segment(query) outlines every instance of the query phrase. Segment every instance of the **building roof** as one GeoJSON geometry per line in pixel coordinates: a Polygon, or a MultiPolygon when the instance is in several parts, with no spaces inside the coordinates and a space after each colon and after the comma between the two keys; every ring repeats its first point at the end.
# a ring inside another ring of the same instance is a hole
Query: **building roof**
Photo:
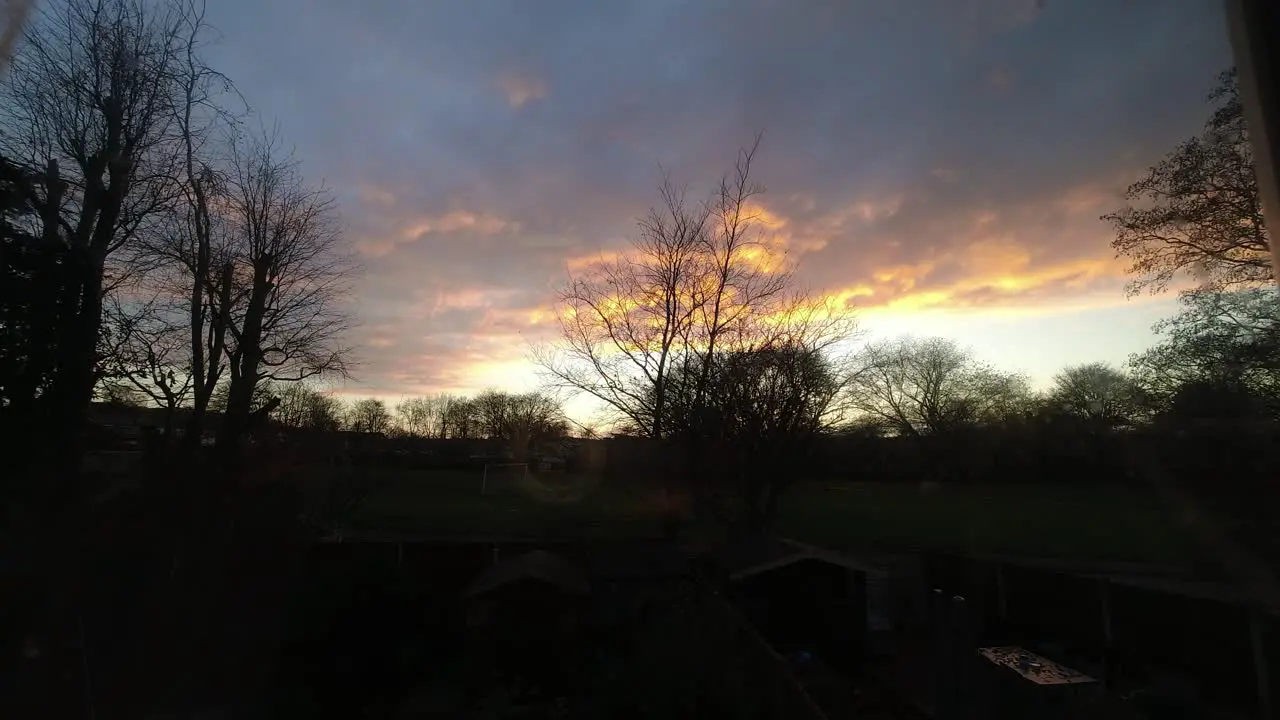
{"type": "Polygon", "coordinates": [[[877,569],[874,563],[860,561],[846,555],[794,541],[784,539],[771,542],[764,548],[745,555],[732,556],[724,563],[731,580],[737,581],[805,561],[815,560],[851,570],[866,571],[877,569]]]}
{"type": "Polygon", "coordinates": [[[570,593],[582,595],[589,593],[589,584],[585,575],[580,569],[562,557],[540,550],[534,550],[513,558],[499,562],[486,569],[465,591],[464,596],[474,597],[520,581],[531,580],[543,582],[570,593]]]}

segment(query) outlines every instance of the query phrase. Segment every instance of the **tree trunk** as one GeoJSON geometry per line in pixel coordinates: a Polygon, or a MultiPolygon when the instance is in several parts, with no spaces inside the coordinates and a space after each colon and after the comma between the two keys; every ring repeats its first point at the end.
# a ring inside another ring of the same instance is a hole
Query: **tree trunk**
{"type": "Polygon", "coordinates": [[[240,334],[237,338],[237,357],[232,360],[233,369],[228,396],[228,403],[218,435],[217,442],[219,453],[229,465],[238,464],[241,441],[247,429],[262,356],[261,345],[262,327],[270,284],[267,276],[270,258],[263,258],[256,261],[251,294],[240,334]]]}
{"type": "Polygon", "coordinates": [[[55,453],[59,479],[52,500],[55,507],[62,507],[73,500],[78,489],[81,462],[84,451],[87,409],[91,401],[96,378],[97,345],[101,323],[102,301],[102,264],[83,249],[74,249],[68,253],[67,282],[63,289],[61,322],[63,326],[58,351],[57,367],[50,392],[52,420],[51,437],[55,444],[48,449],[55,453]]]}
{"type": "MultiPolygon", "coordinates": [[[[221,376],[221,364],[225,348],[225,338],[229,324],[233,267],[228,263],[222,267],[218,286],[217,311],[211,321],[212,325],[209,329],[208,354],[203,354],[204,337],[193,337],[193,344],[201,346],[203,362],[197,363],[193,354],[192,374],[195,385],[193,408],[186,432],[188,446],[198,451],[201,446],[209,402],[221,376]]],[[[193,313],[201,312],[199,308],[193,308],[193,313]]]]}

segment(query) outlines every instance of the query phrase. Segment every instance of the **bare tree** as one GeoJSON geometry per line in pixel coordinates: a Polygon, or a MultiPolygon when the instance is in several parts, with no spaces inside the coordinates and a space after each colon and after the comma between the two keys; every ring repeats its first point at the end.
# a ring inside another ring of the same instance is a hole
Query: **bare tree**
{"type": "Polygon", "coordinates": [[[224,271],[229,280],[229,308],[221,309],[227,322],[230,388],[227,409],[218,437],[218,444],[232,453],[243,433],[255,387],[263,380],[299,381],[325,374],[347,375],[351,351],[344,343],[349,320],[341,301],[355,268],[342,241],[332,198],[326,190],[305,184],[294,161],[280,152],[278,136],[255,137],[235,147],[222,210],[233,242],[224,271]]]}
{"type": "Polygon", "coordinates": [[[357,432],[376,433],[386,433],[392,426],[392,417],[390,412],[383,401],[375,398],[366,398],[354,402],[347,411],[347,424],[350,429],[357,432]]]}
{"type": "Polygon", "coordinates": [[[19,54],[15,57],[0,98],[0,143],[5,156],[29,168],[45,169],[38,181],[23,183],[22,191],[38,211],[41,238],[49,245],[65,248],[59,305],[63,308],[56,376],[48,398],[65,444],[63,455],[74,459],[81,417],[93,391],[104,295],[130,272],[131,265],[113,261],[172,202],[175,153],[173,111],[177,93],[174,73],[181,50],[181,16],[171,7],[138,0],[73,0],[45,5],[27,25],[19,54]]]}
{"type": "Polygon", "coordinates": [[[693,397],[702,398],[714,355],[721,350],[739,350],[761,345],[761,334],[770,332],[766,320],[787,310],[786,292],[792,277],[784,257],[773,247],[754,199],[764,191],[750,176],[760,137],[740,153],[734,172],[722,179],[715,194],[705,202],[689,201],[686,190],[665,177],[659,189],[660,204],[639,221],[639,231],[629,250],[616,260],[601,260],[570,280],[559,296],[561,336],[558,346],[540,348],[536,357],[551,384],[570,393],[586,393],[604,402],[620,422],[653,439],[669,437],[667,405],[673,378],[694,385],[693,397]],[[680,372],[696,366],[703,369],[698,373],[680,372]]]}
{"type": "Polygon", "coordinates": [[[273,413],[273,417],[277,422],[286,427],[313,430],[336,430],[342,425],[343,411],[340,400],[334,396],[304,382],[297,383],[265,383],[264,392],[278,398],[280,402],[273,413]]]}
{"type": "Polygon", "coordinates": [[[173,437],[175,412],[188,401],[193,383],[188,360],[185,328],[182,323],[181,309],[169,305],[158,295],[143,303],[122,301],[118,298],[108,298],[104,335],[112,338],[112,351],[106,354],[104,372],[106,378],[126,381],[152,403],[166,411],[166,437],[173,437]]]}
{"type": "Polygon", "coordinates": [[[849,409],[867,418],[882,422],[901,435],[925,435],[983,422],[1003,419],[1026,407],[1030,392],[1027,380],[1019,374],[1002,372],[977,361],[971,354],[946,338],[904,338],[870,344],[860,352],[848,385],[849,409]]]}
{"type": "Polygon", "coordinates": [[[395,412],[400,428],[411,437],[438,437],[443,430],[442,413],[445,396],[440,396],[406,398],[396,405],[395,412]]]}
{"type": "Polygon", "coordinates": [[[178,75],[181,95],[175,115],[181,138],[181,202],[175,210],[174,230],[149,249],[173,262],[180,270],[188,305],[190,375],[193,379],[193,402],[187,433],[194,442],[203,434],[204,419],[211,396],[224,371],[231,300],[232,266],[226,239],[217,237],[226,224],[212,209],[226,189],[211,146],[239,123],[239,114],[228,110],[227,97],[242,101],[229,79],[208,66],[200,53],[206,42],[205,3],[201,0],[187,0],[183,15],[185,33],[178,75]]]}
{"type": "Polygon", "coordinates": [[[722,179],[714,196],[707,206],[710,218],[706,231],[699,235],[704,266],[693,288],[693,304],[696,309],[696,322],[690,323],[686,359],[695,359],[702,372],[697,376],[694,394],[696,405],[703,402],[717,350],[743,351],[769,343],[761,334],[761,320],[796,308],[779,306],[792,280],[792,272],[785,259],[771,247],[760,217],[761,210],[753,204],[753,199],[765,192],[765,188],[752,179],[751,170],[761,139],[759,133],[750,147],[740,151],[734,170],[722,179]]]}
{"type": "Polygon", "coordinates": [[[629,252],[616,260],[601,259],[579,277],[572,278],[559,294],[562,343],[554,350],[543,348],[538,359],[555,384],[574,392],[585,392],[606,403],[613,411],[651,437],[662,438],[667,380],[676,358],[691,335],[691,325],[697,311],[696,287],[705,268],[703,253],[708,209],[688,203],[685,191],[665,178],[659,192],[663,203],[638,222],[640,231],[629,252]]]}
{"type": "Polygon", "coordinates": [[[479,420],[476,404],[467,398],[445,394],[442,398],[441,417],[441,437],[464,439],[473,439],[481,436],[481,424],[479,420]]]}

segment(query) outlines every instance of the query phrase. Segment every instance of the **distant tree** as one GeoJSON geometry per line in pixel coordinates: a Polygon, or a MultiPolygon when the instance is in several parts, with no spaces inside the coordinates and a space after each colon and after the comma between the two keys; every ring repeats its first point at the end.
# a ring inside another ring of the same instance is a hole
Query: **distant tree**
{"type": "Polygon", "coordinates": [[[1116,237],[1112,244],[1118,254],[1131,260],[1131,291],[1163,291],[1175,277],[1186,274],[1197,280],[1199,290],[1217,291],[1257,285],[1272,280],[1269,242],[1259,197],[1252,152],[1234,69],[1222,73],[1218,87],[1209,95],[1215,109],[1201,134],[1182,143],[1125,192],[1126,206],[1101,218],[1115,227],[1116,237]]]}
{"type": "Polygon", "coordinates": [[[1128,424],[1134,420],[1142,403],[1139,389],[1133,379],[1123,372],[1103,363],[1091,363],[1066,368],[1056,375],[1047,399],[1053,410],[1062,411],[1110,427],[1128,424]]]}
{"type": "Polygon", "coordinates": [[[1028,380],[1020,374],[1001,371],[976,359],[969,351],[944,338],[904,338],[870,343],[855,358],[847,387],[849,409],[866,421],[881,423],[900,435],[928,435],[981,424],[999,423],[1023,413],[1029,408],[1032,397],[1028,380]]]}
{"type": "Polygon", "coordinates": [[[481,425],[476,404],[467,398],[453,395],[443,397],[441,412],[442,423],[441,436],[450,438],[465,439],[473,439],[482,437],[481,425]]]}
{"type": "Polygon", "coordinates": [[[375,398],[366,398],[354,402],[347,411],[347,425],[352,431],[372,433],[385,433],[392,427],[392,417],[383,401],[375,398]]]}
{"type": "Polygon", "coordinates": [[[265,386],[265,392],[279,398],[280,402],[273,414],[275,420],[286,427],[314,430],[336,430],[342,426],[344,411],[341,402],[338,398],[306,383],[273,383],[265,386]]]}
{"type": "Polygon", "coordinates": [[[95,397],[103,402],[115,405],[141,408],[149,406],[149,398],[132,383],[118,378],[106,378],[95,388],[95,397]]]}
{"type": "Polygon", "coordinates": [[[443,429],[443,413],[445,396],[435,396],[407,398],[398,403],[395,409],[398,426],[410,437],[439,437],[443,429]]]}
{"type": "Polygon", "coordinates": [[[490,439],[504,440],[510,443],[518,458],[528,454],[533,443],[548,439],[563,437],[568,434],[568,426],[558,402],[550,396],[538,392],[515,394],[490,389],[478,394],[470,402],[475,411],[481,434],[490,439]]]}

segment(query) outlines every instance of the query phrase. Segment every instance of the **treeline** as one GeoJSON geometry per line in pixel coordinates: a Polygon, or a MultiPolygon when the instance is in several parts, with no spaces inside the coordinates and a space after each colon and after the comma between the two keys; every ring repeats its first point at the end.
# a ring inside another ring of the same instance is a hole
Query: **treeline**
{"type": "Polygon", "coordinates": [[[1269,424],[1280,418],[1280,294],[1269,287],[1188,294],[1183,297],[1184,311],[1159,325],[1163,342],[1132,357],[1122,368],[1096,362],[1063,368],[1045,391],[1034,392],[1025,376],[982,363],[973,353],[944,338],[907,338],[871,344],[858,355],[848,384],[848,407],[852,419],[844,430],[869,435],[935,435],[984,427],[996,429],[1034,423],[1051,426],[1058,431],[1115,431],[1150,427],[1179,429],[1209,423],[1225,426],[1269,424]]]}
{"type": "MultiPolygon", "coordinates": [[[[564,437],[570,433],[570,425],[556,399],[541,393],[511,393],[492,389],[470,396],[442,393],[431,396],[404,398],[392,406],[377,398],[347,399],[305,383],[273,384],[267,383],[260,387],[254,402],[256,408],[271,406],[270,418],[279,427],[329,431],[344,430],[398,437],[445,439],[479,439],[533,442],[544,439],[564,437]]],[[[216,412],[226,405],[224,392],[215,394],[211,407],[216,412]]]]}

